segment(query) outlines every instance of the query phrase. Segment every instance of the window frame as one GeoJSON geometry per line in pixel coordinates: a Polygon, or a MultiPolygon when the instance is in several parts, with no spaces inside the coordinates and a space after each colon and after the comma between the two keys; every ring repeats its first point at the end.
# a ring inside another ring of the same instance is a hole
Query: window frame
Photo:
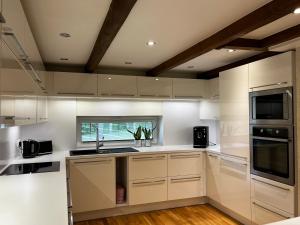
{"type": "MultiPolygon", "coordinates": [[[[97,117],[93,116],[77,116],[76,119],[76,139],[77,147],[82,147],[95,146],[96,141],[92,141],[82,142],[81,131],[81,123],[86,122],[91,123],[112,122],[118,122],[116,121],[125,122],[132,122],[147,121],[151,121],[156,128],[153,132],[152,142],[153,144],[157,144],[158,143],[159,135],[159,127],[161,118],[158,116],[119,116],[107,117],[101,116],[97,117]]],[[[127,145],[129,146],[134,144],[134,138],[133,138],[129,140],[104,140],[104,146],[114,146],[118,145],[123,146],[127,145]]]]}

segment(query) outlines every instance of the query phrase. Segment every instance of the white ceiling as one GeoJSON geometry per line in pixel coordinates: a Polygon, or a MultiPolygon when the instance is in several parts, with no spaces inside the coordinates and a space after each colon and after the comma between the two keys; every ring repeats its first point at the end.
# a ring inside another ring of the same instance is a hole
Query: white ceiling
{"type": "Polygon", "coordinates": [[[22,4],[27,16],[36,40],[42,57],[44,62],[51,63],[82,64],[85,64],[92,50],[97,37],[110,5],[111,0],[21,0],[22,4]],[[63,38],[58,35],[62,32],[65,32],[71,34],[71,38],[63,38]],[[64,62],[59,60],[61,58],[69,58],[69,61],[64,62]]]}
{"type": "MultiPolygon", "coordinates": [[[[226,0],[226,4],[221,0],[138,0],[131,12],[100,63],[101,67],[112,67],[132,69],[149,69],[159,64],[234,22],[249,13],[272,0],[226,0]],[[154,40],[157,44],[151,48],[146,45],[147,40],[154,40]],[[125,61],[133,62],[131,65],[125,65],[125,61]]],[[[48,63],[85,64],[88,59],[111,2],[110,0],[21,0],[27,15],[44,61],[48,63]],[[58,36],[62,31],[72,34],[71,38],[65,39],[58,36]],[[65,62],[58,59],[63,57],[70,58],[65,62]]],[[[174,69],[174,70],[187,72],[208,70],[260,53],[251,51],[237,51],[229,54],[226,50],[214,50],[174,69]],[[193,65],[194,69],[188,69],[187,65],[193,65]]],[[[291,14],[245,36],[249,38],[263,38],[299,23],[300,16],[291,14]]]]}

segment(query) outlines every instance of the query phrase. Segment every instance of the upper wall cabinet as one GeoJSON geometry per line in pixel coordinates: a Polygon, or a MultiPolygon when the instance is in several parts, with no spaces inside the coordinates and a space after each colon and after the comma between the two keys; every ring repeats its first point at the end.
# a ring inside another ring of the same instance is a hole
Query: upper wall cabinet
{"type": "Polygon", "coordinates": [[[134,76],[111,75],[110,75],[98,75],[98,95],[100,96],[121,97],[136,97],[137,95],[137,78],[134,76]]]}
{"type": "Polygon", "coordinates": [[[278,55],[265,59],[254,62],[249,64],[249,90],[252,91],[263,90],[288,86],[292,86],[293,75],[294,71],[294,52],[287,52],[282,54],[278,55]]]}
{"type": "Polygon", "coordinates": [[[207,92],[207,98],[212,99],[218,99],[219,97],[219,78],[213,78],[215,79],[211,79],[207,81],[207,89],[206,94],[207,92]]]}
{"type": "Polygon", "coordinates": [[[58,72],[54,72],[53,75],[53,93],[54,95],[63,96],[97,96],[97,75],[95,74],[86,74],[76,73],[58,72]]]}
{"type": "Polygon", "coordinates": [[[207,97],[206,90],[206,80],[187,79],[183,79],[178,78],[174,79],[173,80],[173,97],[176,99],[199,99],[207,97]]]}
{"type": "Polygon", "coordinates": [[[153,98],[151,97],[166,98],[171,98],[172,96],[172,79],[168,78],[163,78],[145,77],[139,77],[137,78],[138,82],[138,96],[141,97],[146,97],[153,98]]]}

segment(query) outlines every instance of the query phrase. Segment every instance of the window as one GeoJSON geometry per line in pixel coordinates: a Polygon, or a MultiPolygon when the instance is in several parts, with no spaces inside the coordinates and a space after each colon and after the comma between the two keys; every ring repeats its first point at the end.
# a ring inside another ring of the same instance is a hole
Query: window
{"type": "MultiPolygon", "coordinates": [[[[139,126],[144,127],[148,129],[154,129],[157,125],[157,118],[153,117],[145,118],[134,117],[134,118],[123,118],[118,117],[114,118],[89,118],[87,117],[83,118],[78,118],[78,127],[80,135],[80,143],[95,142],[96,140],[96,130],[98,126],[99,132],[99,138],[104,137],[104,141],[130,141],[134,139],[132,134],[128,130],[135,132],[139,126]]],[[[157,131],[153,131],[153,136],[157,135],[157,131]]],[[[144,139],[144,135],[142,132],[142,139],[144,139]]],[[[152,137],[152,139],[156,139],[156,137],[152,137]]]]}

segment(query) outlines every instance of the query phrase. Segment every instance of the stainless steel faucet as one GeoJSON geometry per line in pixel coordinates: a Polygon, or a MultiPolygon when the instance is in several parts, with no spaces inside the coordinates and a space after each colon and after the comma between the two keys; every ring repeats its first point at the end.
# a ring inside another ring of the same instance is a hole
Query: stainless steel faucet
{"type": "Polygon", "coordinates": [[[104,137],[102,137],[101,143],[99,140],[99,129],[97,125],[96,132],[96,150],[99,151],[100,147],[102,147],[104,144],[103,139],[104,141],[104,137]]]}

